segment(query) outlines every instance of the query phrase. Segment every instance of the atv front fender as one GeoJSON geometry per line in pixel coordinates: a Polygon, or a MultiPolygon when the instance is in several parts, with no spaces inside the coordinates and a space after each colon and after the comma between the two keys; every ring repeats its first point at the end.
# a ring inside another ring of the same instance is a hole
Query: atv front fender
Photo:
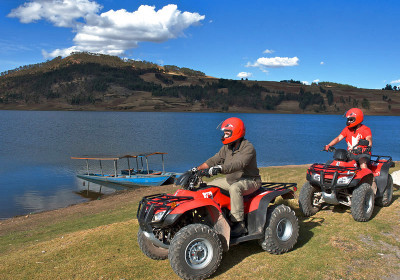
{"type": "Polygon", "coordinates": [[[223,247],[224,251],[229,251],[230,235],[230,227],[219,206],[211,199],[203,199],[193,200],[189,203],[180,205],[172,211],[167,216],[163,223],[162,227],[167,227],[172,225],[178,221],[182,216],[189,211],[195,210],[199,210],[201,208],[205,208],[208,214],[209,222],[211,222],[214,229],[218,234],[221,240],[223,247]]]}
{"type": "Polygon", "coordinates": [[[190,203],[183,203],[179,205],[170,212],[165,219],[161,227],[166,227],[172,225],[179,220],[181,216],[189,211],[198,209],[206,207],[210,220],[212,224],[216,223],[219,217],[219,215],[222,211],[218,204],[216,204],[212,199],[206,198],[204,199],[199,199],[191,200],[190,203]]]}

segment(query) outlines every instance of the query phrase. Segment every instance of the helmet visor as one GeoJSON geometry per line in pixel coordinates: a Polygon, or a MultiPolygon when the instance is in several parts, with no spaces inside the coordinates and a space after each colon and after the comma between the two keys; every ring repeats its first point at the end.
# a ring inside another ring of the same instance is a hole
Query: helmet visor
{"type": "Polygon", "coordinates": [[[354,117],[348,117],[346,123],[348,125],[349,125],[355,122],[356,120],[356,118],[354,117]]]}
{"type": "Polygon", "coordinates": [[[223,141],[227,138],[231,137],[232,135],[232,130],[230,130],[222,129],[223,134],[222,135],[221,140],[223,141]]]}

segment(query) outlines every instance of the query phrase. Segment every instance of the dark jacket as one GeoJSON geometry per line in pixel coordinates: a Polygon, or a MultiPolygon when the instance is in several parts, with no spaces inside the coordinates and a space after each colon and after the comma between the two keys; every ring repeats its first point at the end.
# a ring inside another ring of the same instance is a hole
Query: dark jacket
{"type": "Polygon", "coordinates": [[[231,145],[223,145],[220,151],[206,161],[207,165],[211,167],[217,165],[222,165],[222,174],[227,174],[226,178],[228,183],[232,184],[240,179],[244,178],[249,179],[253,179],[260,178],[259,173],[259,169],[257,168],[256,153],[254,146],[247,140],[243,139],[240,144],[239,148],[233,152],[231,145]]]}

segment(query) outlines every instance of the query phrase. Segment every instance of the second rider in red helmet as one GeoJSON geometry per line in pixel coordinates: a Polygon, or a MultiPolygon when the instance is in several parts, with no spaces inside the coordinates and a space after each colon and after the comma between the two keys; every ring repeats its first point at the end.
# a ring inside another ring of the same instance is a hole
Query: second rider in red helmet
{"type": "Polygon", "coordinates": [[[242,120],[238,118],[232,117],[224,121],[221,125],[221,129],[223,133],[222,140],[223,145],[218,153],[196,168],[199,169],[208,169],[209,175],[213,176],[219,173],[226,174],[226,177],[213,180],[210,184],[215,185],[230,192],[231,208],[230,218],[233,223],[231,234],[233,236],[240,236],[247,232],[244,220],[244,215],[243,196],[251,194],[261,187],[261,180],[257,165],[255,148],[248,140],[244,138],[246,129],[242,120]]]}
{"type": "Polygon", "coordinates": [[[367,165],[371,157],[372,138],[372,134],[370,128],[362,124],[364,117],[363,113],[360,109],[356,108],[352,108],[346,112],[345,116],[347,119],[346,126],[338,136],[332,140],[329,144],[325,146],[325,150],[328,150],[329,146],[333,146],[345,138],[348,146],[348,150],[351,151],[358,143],[360,139],[366,139],[369,143],[368,147],[362,147],[364,151],[360,154],[351,154],[352,159],[357,160],[361,168],[368,168],[367,165]]]}

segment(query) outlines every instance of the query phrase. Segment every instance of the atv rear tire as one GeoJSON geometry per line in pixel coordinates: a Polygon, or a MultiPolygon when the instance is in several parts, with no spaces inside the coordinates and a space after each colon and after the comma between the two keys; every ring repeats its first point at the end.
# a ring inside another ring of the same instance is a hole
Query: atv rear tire
{"type": "Polygon", "coordinates": [[[321,204],[317,204],[315,203],[317,199],[319,199],[316,195],[316,194],[322,192],[308,182],[306,182],[302,187],[300,191],[299,198],[299,205],[302,212],[306,217],[312,216],[316,214],[320,209],[321,208],[321,204]]]}
{"type": "Polygon", "coordinates": [[[382,207],[386,207],[390,205],[392,201],[393,195],[393,180],[391,175],[389,173],[388,178],[387,185],[385,190],[383,193],[382,197],[376,198],[375,204],[382,207]]]}
{"type": "Polygon", "coordinates": [[[375,196],[372,187],[369,183],[363,183],[354,190],[352,194],[351,205],[351,213],[355,221],[363,222],[368,221],[371,217],[373,212],[375,196]]]}
{"type": "Polygon", "coordinates": [[[168,255],[171,267],[178,276],[184,279],[204,279],[208,277],[216,271],[220,264],[223,250],[221,241],[215,231],[207,225],[201,224],[192,224],[180,229],[171,242],[168,255]]]}
{"type": "Polygon", "coordinates": [[[154,260],[163,260],[168,258],[168,249],[163,248],[155,246],[150,240],[146,237],[141,229],[139,229],[137,236],[139,246],[142,252],[148,257],[154,260]]]}
{"type": "Polygon", "coordinates": [[[298,219],[297,218],[294,211],[289,207],[285,205],[273,205],[268,210],[267,219],[264,238],[260,240],[260,244],[263,250],[267,251],[272,254],[281,254],[286,252],[292,249],[297,242],[299,231],[298,219]]]}

